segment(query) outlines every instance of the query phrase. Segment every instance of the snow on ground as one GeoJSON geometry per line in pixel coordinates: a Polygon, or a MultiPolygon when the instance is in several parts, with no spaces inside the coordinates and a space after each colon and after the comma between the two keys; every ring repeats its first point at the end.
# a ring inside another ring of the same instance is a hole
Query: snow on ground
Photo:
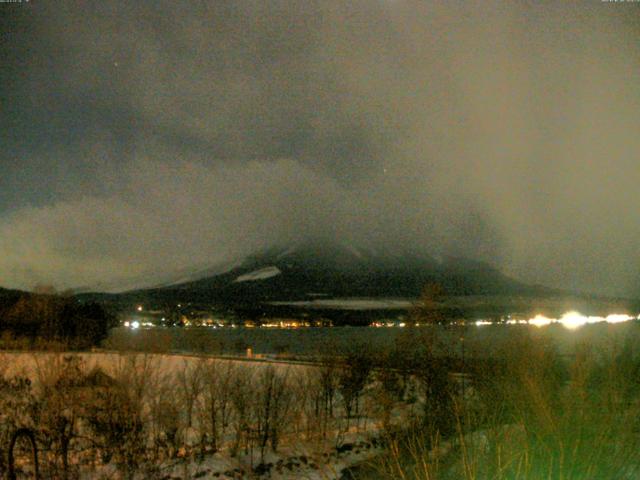
{"type": "Polygon", "coordinates": [[[269,266],[249,273],[238,276],[234,281],[234,283],[246,281],[250,281],[261,280],[273,277],[279,275],[282,271],[275,266],[269,266]]]}
{"type": "Polygon", "coordinates": [[[214,359],[218,362],[226,362],[241,365],[251,365],[254,369],[270,365],[280,368],[294,370],[310,368],[308,366],[295,363],[275,361],[249,361],[245,357],[233,358],[224,358],[202,355],[176,354],[159,354],[101,351],[103,352],[84,352],[80,353],[72,352],[55,353],[49,352],[6,352],[0,353],[0,373],[6,377],[19,376],[24,376],[37,383],[40,376],[49,370],[61,365],[65,357],[76,356],[81,358],[88,372],[95,367],[101,368],[105,373],[112,375],[128,361],[147,362],[155,369],[166,374],[175,374],[191,364],[195,364],[203,359],[214,359]]]}
{"type": "Polygon", "coordinates": [[[380,299],[358,298],[334,298],[332,299],[316,299],[308,301],[285,301],[269,302],[273,305],[282,305],[322,309],[357,310],[374,310],[403,309],[410,308],[415,302],[403,299],[380,299]]]}
{"type": "MultiPolygon", "coordinates": [[[[185,434],[186,449],[183,454],[157,465],[158,478],[177,480],[195,478],[206,479],[236,479],[253,478],[283,480],[305,479],[312,480],[340,480],[344,469],[354,466],[373,457],[380,451],[377,442],[372,439],[380,427],[374,419],[360,418],[364,425],[352,426],[341,435],[340,445],[336,447],[336,439],[329,435],[326,441],[308,443],[301,439],[282,437],[282,445],[277,454],[269,451],[261,463],[259,450],[242,452],[236,457],[231,457],[227,451],[207,452],[198,456],[196,442],[188,439],[198,436],[185,434]]],[[[7,378],[17,375],[29,377],[36,387],[49,372],[57,370],[71,356],[81,357],[87,372],[97,366],[109,375],[115,375],[125,362],[135,360],[140,368],[150,361],[150,372],[177,373],[188,365],[199,361],[207,356],[171,354],[145,354],[110,352],[60,353],[38,352],[5,352],[0,355],[0,374],[7,378]]],[[[314,367],[305,365],[276,362],[249,362],[245,359],[225,359],[215,358],[215,362],[229,362],[251,366],[258,369],[270,365],[287,370],[292,373],[314,367]]],[[[121,478],[112,463],[81,472],[79,479],[100,478],[121,478]]],[[[133,478],[139,480],[150,477],[140,473],[133,478]]]]}
{"type": "Polygon", "coordinates": [[[342,447],[311,451],[308,446],[286,447],[281,449],[277,455],[272,452],[265,454],[264,462],[260,462],[260,455],[258,451],[244,452],[234,458],[219,453],[208,455],[198,460],[180,461],[161,466],[163,478],[182,479],[196,478],[209,479],[243,479],[248,478],[270,480],[340,480],[345,470],[370,459],[381,452],[380,448],[361,435],[347,434],[342,447]]]}

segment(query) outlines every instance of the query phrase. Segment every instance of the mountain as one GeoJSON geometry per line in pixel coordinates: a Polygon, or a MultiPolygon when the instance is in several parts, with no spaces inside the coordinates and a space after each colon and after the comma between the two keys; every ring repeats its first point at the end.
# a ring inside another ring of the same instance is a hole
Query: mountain
{"type": "Polygon", "coordinates": [[[230,262],[224,262],[203,268],[199,266],[197,267],[186,267],[172,272],[168,274],[160,275],[156,273],[146,273],[126,280],[118,279],[95,283],[85,286],[81,286],[73,288],[73,293],[83,295],[98,292],[108,295],[113,294],[115,295],[128,292],[165,287],[169,287],[212,276],[225,272],[240,265],[242,260],[237,260],[230,262]]]}
{"type": "Polygon", "coordinates": [[[150,297],[158,299],[180,299],[184,301],[205,301],[235,304],[281,301],[300,301],[312,298],[369,297],[417,297],[426,283],[438,282],[449,295],[475,295],[531,293],[540,291],[540,287],[531,287],[508,277],[486,263],[452,257],[439,260],[402,249],[387,249],[359,248],[343,243],[319,242],[306,242],[271,248],[228,264],[227,270],[207,276],[208,269],[202,270],[201,275],[189,274],[186,281],[130,292],[129,295],[150,297]]]}

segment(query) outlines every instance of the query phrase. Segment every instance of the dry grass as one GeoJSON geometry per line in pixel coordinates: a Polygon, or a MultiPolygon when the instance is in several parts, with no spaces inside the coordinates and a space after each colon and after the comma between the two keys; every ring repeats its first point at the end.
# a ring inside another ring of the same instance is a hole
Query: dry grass
{"type": "Polygon", "coordinates": [[[423,480],[458,479],[551,479],[555,480],[584,479],[615,479],[638,478],[640,469],[640,353],[630,345],[614,345],[597,352],[585,345],[578,347],[572,358],[561,358],[549,343],[524,336],[517,338],[495,355],[494,359],[473,372],[473,388],[468,388],[465,401],[457,391],[450,406],[456,432],[443,439],[438,432],[422,422],[386,439],[387,451],[356,478],[423,480]]]}

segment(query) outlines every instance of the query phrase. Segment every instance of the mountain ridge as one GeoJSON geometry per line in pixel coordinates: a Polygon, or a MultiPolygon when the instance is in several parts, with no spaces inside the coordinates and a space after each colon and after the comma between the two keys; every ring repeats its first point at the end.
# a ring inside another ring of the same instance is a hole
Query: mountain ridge
{"type": "Polygon", "coordinates": [[[531,286],[507,276],[485,262],[450,256],[438,261],[429,256],[417,254],[406,249],[396,249],[392,251],[382,251],[340,243],[310,242],[271,247],[247,256],[242,261],[230,262],[231,268],[221,273],[181,282],[128,292],[155,296],[180,296],[184,298],[207,298],[232,303],[261,302],[306,299],[310,294],[334,297],[417,297],[426,283],[439,283],[448,295],[471,295],[551,292],[545,287],[531,286]]]}

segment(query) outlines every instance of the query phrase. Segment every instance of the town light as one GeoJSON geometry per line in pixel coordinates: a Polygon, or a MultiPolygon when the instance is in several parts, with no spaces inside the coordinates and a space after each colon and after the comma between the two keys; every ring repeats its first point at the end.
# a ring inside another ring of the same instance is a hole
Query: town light
{"type": "Polygon", "coordinates": [[[537,327],[547,326],[548,325],[552,323],[552,319],[546,317],[546,316],[538,314],[534,318],[529,320],[528,323],[537,327]]]}

